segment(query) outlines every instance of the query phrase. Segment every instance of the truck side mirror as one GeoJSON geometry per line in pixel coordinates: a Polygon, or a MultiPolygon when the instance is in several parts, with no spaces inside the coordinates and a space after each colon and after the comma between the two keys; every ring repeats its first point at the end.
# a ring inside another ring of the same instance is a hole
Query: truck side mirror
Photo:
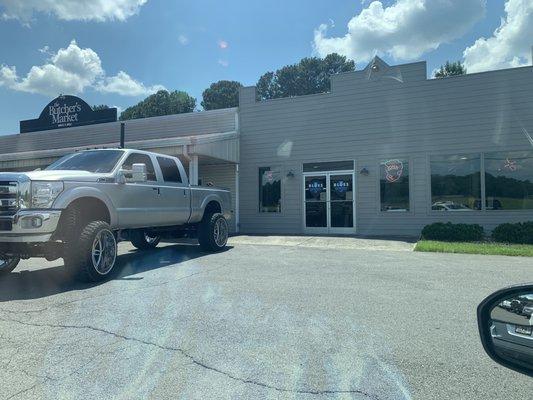
{"type": "Polygon", "coordinates": [[[132,165],[132,181],[138,183],[146,182],[147,180],[147,171],[146,164],[142,163],[135,163],[133,164],[132,165]]]}
{"type": "Polygon", "coordinates": [[[124,170],[120,169],[117,174],[116,177],[116,183],[123,184],[125,184],[127,180],[126,179],[126,174],[124,170]]]}
{"type": "Polygon", "coordinates": [[[527,375],[533,376],[533,284],[515,286],[500,290],[487,297],[477,308],[479,332],[484,349],[493,360],[504,366],[527,375]]]}

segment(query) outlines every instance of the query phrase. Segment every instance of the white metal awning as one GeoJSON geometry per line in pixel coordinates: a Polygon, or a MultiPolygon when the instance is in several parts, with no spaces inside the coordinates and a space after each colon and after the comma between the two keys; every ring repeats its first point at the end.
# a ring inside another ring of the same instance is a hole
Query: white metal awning
{"type": "MultiPolygon", "coordinates": [[[[127,148],[131,148],[157,152],[176,156],[191,155],[215,159],[227,162],[235,163],[239,163],[239,136],[237,130],[228,132],[155,139],[128,141],[125,144],[127,148]]],[[[74,152],[90,149],[119,147],[119,142],[96,145],[77,147],[69,147],[35,151],[17,152],[5,154],[0,154],[0,169],[23,167],[27,169],[28,167],[45,165],[64,155],[74,152]]]]}

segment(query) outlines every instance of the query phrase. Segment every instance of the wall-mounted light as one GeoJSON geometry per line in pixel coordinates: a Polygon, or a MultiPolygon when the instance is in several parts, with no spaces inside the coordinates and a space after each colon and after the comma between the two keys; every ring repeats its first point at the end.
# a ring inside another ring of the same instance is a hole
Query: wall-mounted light
{"type": "Polygon", "coordinates": [[[291,170],[290,169],[286,176],[289,178],[293,178],[295,175],[293,171],[291,170]]]}
{"type": "Polygon", "coordinates": [[[360,170],[360,174],[364,176],[368,176],[369,174],[369,170],[365,167],[364,167],[360,170]]]}

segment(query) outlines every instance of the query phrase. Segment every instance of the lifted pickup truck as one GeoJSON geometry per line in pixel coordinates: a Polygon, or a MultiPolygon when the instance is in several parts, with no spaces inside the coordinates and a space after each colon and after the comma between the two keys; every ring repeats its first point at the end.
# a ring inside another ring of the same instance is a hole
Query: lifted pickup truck
{"type": "Polygon", "coordinates": [[[128,240],[139,249],[155,248],[162,237],[197,237],[201,247],[208,251],[220,251],[225,247],[228,237],[228,220],[232,214],[230,193],[222,188],[190,186],[183,166],[178,158],[130,149],[100,149],[77,152],[63,157],[44,170],[21,173],[0,173],[0,273],[12,272],[22,258],[41,257],[51,260],[63,258],[67,267],[83,280],[97,281],[108,278],[114,270],[117,253],[117,241],[128,240]]]}

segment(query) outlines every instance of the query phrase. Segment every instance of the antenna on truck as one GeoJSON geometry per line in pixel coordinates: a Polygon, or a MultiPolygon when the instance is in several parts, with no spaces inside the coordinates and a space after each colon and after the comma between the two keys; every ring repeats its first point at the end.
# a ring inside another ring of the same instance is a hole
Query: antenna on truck
{"type": "Polygon", "coordinates": [[[125,124],[123,121],[120,125],[120,148],[124,148],[125,146],[125,124]]]}

